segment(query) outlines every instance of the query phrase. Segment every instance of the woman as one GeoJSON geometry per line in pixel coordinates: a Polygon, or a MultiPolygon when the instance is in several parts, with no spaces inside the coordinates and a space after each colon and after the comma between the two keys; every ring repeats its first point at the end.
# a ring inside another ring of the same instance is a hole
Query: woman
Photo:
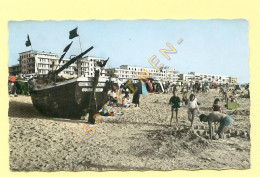
{"type": "Polygon", "coordinates": [[[139,89],[136,87],[138,86],[134,86],[134,90],[137,90],[134,94],[133,96],[133,100],[132,103],[134,103],[136,107],[139,107],[139,103],[140,93],[139,89]]]}

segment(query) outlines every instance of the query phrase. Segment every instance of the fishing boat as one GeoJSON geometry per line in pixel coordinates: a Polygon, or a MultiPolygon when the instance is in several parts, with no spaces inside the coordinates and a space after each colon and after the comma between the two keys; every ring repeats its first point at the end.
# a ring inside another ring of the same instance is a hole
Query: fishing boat
{"type": "Polygon", "coordinates": [[[49,74],[50,77],[53,82],[49,84],[45,85],[37,85],[35,81],[30,83],[30,91],[32,102],[35,108],[41,113],[48,116],[55,117],[75,119],[78,119],[83,116],[90,112],[96,111],[102,108],[107,100],[107,95],[110,85],[107,80],[106,76],[100,76],[100,72],[98,68],[96,71],[94,77],[86,77],[82,76],[68,80],[61,81],[61,82],[55,81],[58,74],[63,70],[76,61],[82,58],[88,52],[94,48],[90,47],[89,49],[77,56],[73,58],[68,62],[56,71],[49,74]]]}

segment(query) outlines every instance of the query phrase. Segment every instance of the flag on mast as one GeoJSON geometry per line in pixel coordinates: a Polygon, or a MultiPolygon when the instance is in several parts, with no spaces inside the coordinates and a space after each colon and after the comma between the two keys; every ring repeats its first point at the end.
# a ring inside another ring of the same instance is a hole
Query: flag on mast
{"type": "Polygon", "coordinates": [[[64,54],[60,57],[59,62],[60,63],[64,57],[66,53],[67,52],[63,53],[64,54]]]}
{"type": "Polygon", "coordinates": [[[31,42],[28,34],[27,35],[27,41],[25,43],[26,47],[31,46],[31,42]]]}
{"type": "Polygon", "coordinates": [[[77,26],[76,28],[70,31],[69,34],[69,39],[72,39],[80,35],[77,34],[77,26]]]}
{"type": "Polygon", "coordinates": [[[71,43],[64,48],[63,52],[65,52],[66,53],[69,49],[73,42],[73,40],[71,43]]]}

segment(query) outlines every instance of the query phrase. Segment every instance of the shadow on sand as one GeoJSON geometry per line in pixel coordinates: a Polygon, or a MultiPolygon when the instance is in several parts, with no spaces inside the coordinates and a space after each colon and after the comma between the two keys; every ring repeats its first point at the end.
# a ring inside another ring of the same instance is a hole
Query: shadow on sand
{"type": "Polygon", "coordinates": [[[34,107],[32,103],[25,102],[9,101],[9,107],[8,114],[9,118],[14,118],[12,117],[19,118],[23,118],[40,119],[44,119],[48,120],[64,122],[79,123],[86,123],[86,120],[75,119],[71,119],[57,118],[45,116],[43,115],[35,108],[34,107]]]}

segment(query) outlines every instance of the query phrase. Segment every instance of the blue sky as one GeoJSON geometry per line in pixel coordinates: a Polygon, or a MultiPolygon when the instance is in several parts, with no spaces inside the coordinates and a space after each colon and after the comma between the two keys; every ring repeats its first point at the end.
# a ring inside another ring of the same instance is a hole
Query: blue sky
{"type": "MultiPolygon", "coordinates": [[[[126,20],[116,20],[104,21],[98,20],[76,21],[9,21],[9,66],[18,64],[18,53],[30,50],[32,48],[24,46],[28,33],[34,50],[56,53],[60,56],[65,48],[71,41],[69,38],[69,31],[77,27],[81,42],[82,49],[85,50],[91,46],[95,48],[86,55],[108,58],[107,57],[111,58],[108,63],[109,67],[118,67],[124,64],[153,68],[148,59],[154,55],[165,65],[175,69],[182,73],[187,73],[193,71],[202,73],[223,75],[237,77],[240,83],[244,83],[249,82],[249,72],[248,61],[249,55],[248,32],[248,23],[246,20],[239,19],[235,20],[134,20],[130,21],[126,20]],[[166,42],[170,43],[178,52],[174,54],[167,54],[171,57],[168,61],[159,50],[162,49],[170,49],[166,46],[166,42]],[[182,38],[182,43],[177,44],[178,40],[182,38]]],[[[65,57],[66,58],[73,54],[80,54],[79,37],[73,39],[73,44],[65,57]]]]}

